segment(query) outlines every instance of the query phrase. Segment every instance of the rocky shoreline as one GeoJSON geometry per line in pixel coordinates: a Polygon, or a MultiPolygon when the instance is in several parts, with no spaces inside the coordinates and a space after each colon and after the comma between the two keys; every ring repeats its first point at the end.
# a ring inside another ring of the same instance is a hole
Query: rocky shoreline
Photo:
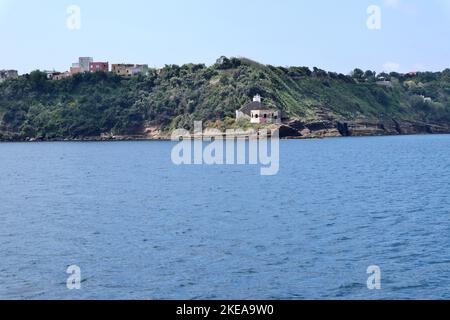
{"type": "MultiPolygon", "coordinates": [[[[408,135],[437,134],[450,134],[450,126],[438,124],[431,124],[414,121],[408,121],[404,120],[400,121],[395,120],[381,121],[338,121],[326,120],[314,122],[304,122],[299,120],[295,120],[288,123],[278,126],[280,133],[280,138],[285,139],[315,139],[337,137],[358,137],[408,135]]],[[[27,138],[7,137],[7,138],[0,136],[0,142],[84,142],[129,141],[170,141],[170,134],[157,130],[146,131],[144,134],[132,135],[122,135],[118,136],[108,135],[81,137],[56,137],[52,138],[42,137],[27,138]]]]}
{"type": "Polygon", "coordinates": [[[301,121],[293,121],[280,127],[280,136],[284,138],[306,139],[334,137],[352,137],[375,136],[409,135],[424,134],[450,134],[450,126],[437,124],[430,124],[412,121],[398,121],[393,119],[381,122],[379,121],[322,121],[306,123],[301,121]]]}

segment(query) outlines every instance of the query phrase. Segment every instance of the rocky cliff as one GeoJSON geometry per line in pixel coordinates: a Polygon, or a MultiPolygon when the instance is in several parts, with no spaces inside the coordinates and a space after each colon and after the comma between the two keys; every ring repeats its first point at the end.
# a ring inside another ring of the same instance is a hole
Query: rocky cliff
{"type": "Polygon", "coordinates": [[[450,126],[422,123],[423,122],[389,120],[383,121],[350,121],[346,122],[330,121],[320,121],[307,123],[300,121],[292,121],[280,127],[280,135],[282,138],[303,139],[315,138],[361,136],[405,135],[422,134],[450,134],[450,126]]]}

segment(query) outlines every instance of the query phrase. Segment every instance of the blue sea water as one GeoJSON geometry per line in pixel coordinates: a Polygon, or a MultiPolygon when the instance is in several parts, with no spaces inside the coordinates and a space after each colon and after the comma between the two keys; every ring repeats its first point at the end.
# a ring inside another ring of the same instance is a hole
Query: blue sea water
{"type": "Polygon", "coordinates": [[[170,142],[14,143],[0,144],[0,299],[450,299],[450,136],[422,136],[353,138],[281,142],[280,173],[275,176],[261,176],[258,166],[174,166],[169,157],[174,144],[170,142]],[[71,265],[80,266],[83,280],[80,290],[68,290],[66,269],[71,265]],[[367,268],[373,265],[381,268],[381,290],[369,290],[367,268]]]}

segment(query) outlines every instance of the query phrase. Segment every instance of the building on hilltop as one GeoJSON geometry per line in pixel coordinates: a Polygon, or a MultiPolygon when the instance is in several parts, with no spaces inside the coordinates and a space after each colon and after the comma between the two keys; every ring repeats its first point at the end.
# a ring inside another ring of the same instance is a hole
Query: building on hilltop
{"type": "Polygon", "coordinates": [[[18,77],[18,71],[16,70],[0,70],[0,83],[10,79],[17,79],[18,77]]]}
{"type": "Polygon", "coordinates": [[[107,62],[91,62],[89,65],[89,71],[92,72],[109,72],[109,63],[107,62]]]}
{"type": "Polygon", "coordinates": [[[47,79],[52,80],[54,79],[54,77],[62,73],[54,70],[52,71],[45,70],[47,71],[44,71],[45,74],[46,72],[47,78],[47,79]]]}
{"type": "Polygon", "coordinates": [[[134,65],[132,64],[112,64],[112,66],[111,71],[116,74],[120,76],[128,76],[129,74],[129,69],[134,67],[134,65]]]}
{"type": "Polygon", "coordinates": [[[148,73],[148,69],[149,69],[148,65],[144,64],[142,65],[136,65],[129,70],[129,72],[131,76],[141,74],[146,75],[148,73]]]}
{"type": "Polygon", "coordinates": [[[70,69],[70,71],[69,71],[72,76],[76,74],[81,73],[81,69],[79,63],[73,63],[70,69]]]}
{"type": "Polygon", "coordinates": [[[70,69],[69,74],[73,76],[74,75],[79,73],[98,72],[109,72],[109,62],[94,62],[93,58],[91,57],[80,57],[78,62],[77,63],[73,63],[70,69]]]}
{"type": "Polygon", "coordinates": [[[253,99],[253,101],[244,106],[240,109],[236,111],[236,120],[244,119],[249,121],[254,124],[281,124],[281,113],[280,111],[262,104],[260,95],[256,95],[253,99]]]}
{"type": "Polygon", "coordinates": [[[91,57],[80,57],[79,60],[79,64],[80,72],[82,73],[89,72],[90,70],[90,64],[93,63],[93,58],[91,57]]]}
{"type": "Polygon", "coordinates": [[[62,80],[71,76],[71,73],[67,71],[66,72],[60,73],[53,76],[53,80],[60,81],[58,80],[62,80]]]}
{"type": "Polygon", "coordinates": [[[143,65],[133,64],[112,64],[111,72],[112,72],[120,76],[132,76],[140,74],[144,74],[148,73],[148,65],[144,64],[143,65]]]}
{"type": "Polygon", "coordinates": [[[71,76],[71,74],[70,72],[66,72],[50,71],[44,71],[47,75],[47,79],[52,80],[61,80],[71,76]]]}

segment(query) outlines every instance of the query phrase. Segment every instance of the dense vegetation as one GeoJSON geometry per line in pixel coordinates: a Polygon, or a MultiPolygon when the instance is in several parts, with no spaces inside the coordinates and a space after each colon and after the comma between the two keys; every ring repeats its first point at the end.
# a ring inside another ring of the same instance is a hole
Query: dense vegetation
{"type": "Polygon", "coordinates": [[[287,68],[262,65],[247,59],[222,58],[213,66],[190,64],[181,66],[171,65],[159,70],[151,70],[149,75],[124,78],[108,73],[78,74],[73,77],[58,81],[48,80],[45,73],[37,71],[0,84],[0,139],[24,139],[28,137],[53,138],[96,136],[103,134],[140,134],[145,127],[178,128],[191,128],[194,120],[200,120],[232,124],[236,109],[248,102],[257,93],[262,95],[266,104],[273,105],[282,110],[285,119],[301,119],[305,121],[314,121],[326,118],[338,120],[378,120],[387,119],[410,120],[450,125],[450,70],[436,73],[427,72],[408,75],[394,73],[377,75],[373,72],[356,69],[349,75],[328,72],[315,68],[295,67],[287,68]]]}

